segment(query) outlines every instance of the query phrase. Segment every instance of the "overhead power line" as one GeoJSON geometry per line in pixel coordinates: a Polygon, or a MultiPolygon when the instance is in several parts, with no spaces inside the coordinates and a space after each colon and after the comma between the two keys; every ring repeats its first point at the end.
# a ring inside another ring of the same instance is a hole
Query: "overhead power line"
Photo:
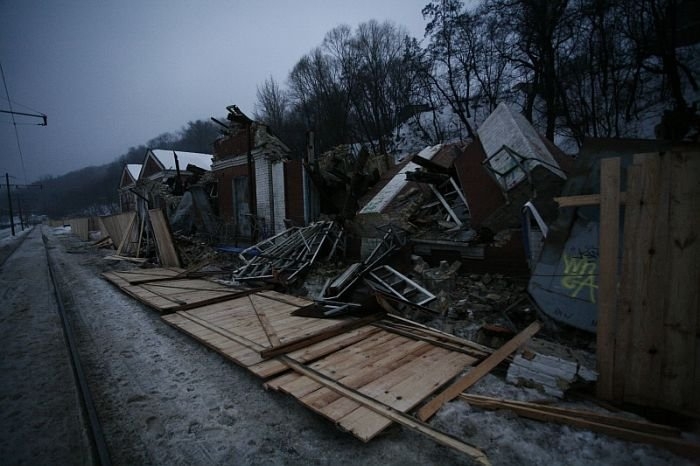
{"type": "Polygon", "coordinates": [[[43,122],[42,126],[47,126],[47,117],[44,113],[35,114],[23,112],[17,112],[13,110],[12,104],[3,68],[0,61],[0,74],[2,79],[9,108],[9,111],[4,110],[0,110],[3,113],[9,113],[11,116],[14,129],[15,137],[20,158],[23,177],[25,184],[27,181],[26,172],[19,134],[17,127],[18,126],[15,117],[15,115],[31,116],[41,118],[43,122]]]}

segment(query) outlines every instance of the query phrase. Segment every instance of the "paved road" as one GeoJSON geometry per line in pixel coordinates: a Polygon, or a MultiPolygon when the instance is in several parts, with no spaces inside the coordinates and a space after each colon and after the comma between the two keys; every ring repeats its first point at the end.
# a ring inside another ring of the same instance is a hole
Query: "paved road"
{"type": "Polygon", "coordinates": [[[7,260],[0,270],[0,375],[0,461],[4,464],[90,464],[91,459],[88,440],[80,412],[78,397],[54,297],[40,228],[36,227],[7,260]]]}

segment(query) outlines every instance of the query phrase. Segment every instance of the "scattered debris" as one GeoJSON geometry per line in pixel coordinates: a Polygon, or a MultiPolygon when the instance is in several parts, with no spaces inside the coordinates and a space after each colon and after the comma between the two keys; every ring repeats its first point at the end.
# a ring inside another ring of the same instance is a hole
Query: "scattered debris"
{"type": "Polygon", "coordinates": [[[563,398],[566,390],[578,382],[592,383],[596,381],[598,375],[593,371],[578,363],[557,357],[525,351],[516,355],[508,369],[506,381],[518,385],[523,385],[537,389],[548,395],[563,398]]]}
{"type": "Polygon", "coordinates": [[[291,283],[307,270],[318,258],[323,247],[327,245],[331,248],[331,254],[335,250],[342,234],[336,223],[329,221],[318,221],[307,227],[293,227],[244,250],[239,256],[247,263],[232,274],[237,281],[263,281],[283,283],[291,283]]]}

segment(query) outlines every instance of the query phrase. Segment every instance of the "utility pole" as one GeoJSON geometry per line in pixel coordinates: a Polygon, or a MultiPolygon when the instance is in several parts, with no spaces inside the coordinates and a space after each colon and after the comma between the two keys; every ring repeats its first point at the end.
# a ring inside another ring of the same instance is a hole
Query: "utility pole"
{"type": "MultiPolygon", "coordinates": [[[[15,188],[36,188],[43,189],[43,185],[21,185],[17,184],[11,185],[9,181],[10,175],[6,172],[5,178],[7,183],[5,185],[7,192],[8,203],[12,236],[16,234],[14,222],[14,215],[12,206],[12,202],[11,189],[14,185],[15,188]]],[[[21,205],[21,200],[19,195],[17,199],[19,213],[20,217],[20,222],[23,232],[24,230],[24,224],[21,205]]]]}
{"type": "Polygon", "coordinates": [[[12,236],[15,236],[14,220],[13,216],[12,203],[10,187],[9,179],[9,175],[6,171],[6,184],[8,201],[11,230],[12,236]]]}

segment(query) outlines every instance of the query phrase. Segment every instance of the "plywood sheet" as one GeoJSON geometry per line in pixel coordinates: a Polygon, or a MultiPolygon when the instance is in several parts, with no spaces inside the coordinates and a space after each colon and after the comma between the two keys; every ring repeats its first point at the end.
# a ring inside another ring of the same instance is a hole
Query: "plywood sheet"
{"type": "Polygon", "coordinates": [[[175,246],[168,221],[164,213],[161,209],[150,209],[148,213],[156,244],[161,265],[165,267],[181,267],[180,258],[175,246]]]}
{"type": "Polygon", "coordinates": [[[309,301],[278,293],[260,292],[250,295],[178,312],[174,315],[164,316],[165,321],[210,347],[237,364],[247,368],[261,377],[268,377],[288,370],[286,365],[274,359],[265,359],[261,354],[266,350],[289,341],[312,339],[318,334],[324,336],[329,330],[338,329],[338,333],[289,353],[302,362],[307,362],[334,352],[364,339],[380,331],[374,327],[354,325],[362,319],[350,319],[336,320],[294,316],[290,314],[300,307],[308,305],[309,301]],[[277,336],[278,342],[271,341],[270,331],[277,336]],[[258,316],[263,311],[267,319],[263,321],[258,316]],[[297,303],[298,305],[288,304],[278,299],[297,303]],[[273,295],[277,300],[269,298],[273,295]]]}
{"type": "Polygon", "coordinates": [[[173,267],[169,268],[136,269],[127,271],[116,271],[103,273],[102,276],[112,282],[126,283],[131,285],[164,280],[169,280],[177,277],[185,271],[184,269],[173,267]]]}
{"type": "MultiPolygon", "coordinates": [[[[416,340],[381,330],[364,339],[317,360],[308,367],[348,388],[370,397],[402,412],[406,412],[415,407],[447,382],[476,361],[470,356],[434,346],[430,343],[416,340]]],[[[293,396],[306,406],[331,420],[360,439],[367,442],[391,424],[390,420],[355,401],[339,394],[306,376],[298,374],[285,374],[266,383],[267,387],[279,390],[293,396]]],[[[291,353],[288,357],[295,358],[291,353]]]]}
{"type": "Polygon", "coordinates": [[[227,300],[251,293],[253,290],[228,286],[203,279],[174,279],[156,278],[150,281],[131,285],[128,275],[123,273],[109,272],[101,275],[106,279],[117,286],[127,294],[162,313],[168,313],[202,306],[227,300]]]}
{"type": "Polygon", "coordinates": [[[86,217],[82,218],[73,218],[68,221],[71,227],[71,232],[77,236],[83,241],[89,241],[89,219],[86,217]]]}
{"type": "Polygon", "coordinates": [[[121,244],[127,234],[131,233],[129,228],[132,224],[136,215],[136,212],[126,212],[124,213],[110,216],[100,217],[103,225],[108,235],[112,238],[113,244],[117,247],[121,244]]]}

